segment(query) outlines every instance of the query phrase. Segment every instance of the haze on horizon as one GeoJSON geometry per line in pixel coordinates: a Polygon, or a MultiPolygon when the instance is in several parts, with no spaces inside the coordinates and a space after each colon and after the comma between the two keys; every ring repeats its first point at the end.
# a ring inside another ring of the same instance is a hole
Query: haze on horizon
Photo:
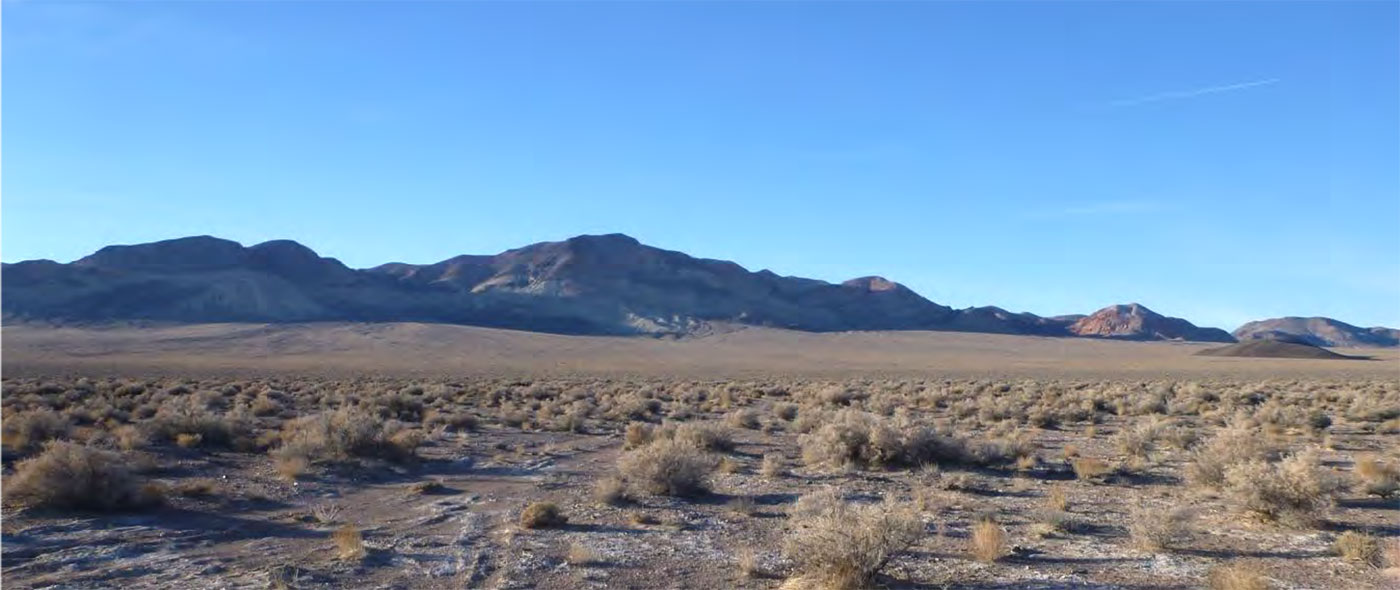
{"type": "Polygon", "coordinates": [[[1049,316],[1133,301],[1204,326],[1236,327],[1245,321],[1287,315],[1327,316],[1361,326],[1400,326],[1400,9],[1395,3],[890,3],[886,4],[688,3],[3,3],[5,159],[0,256],[6,263],[42,257],[68,262],[105,246],[207,234],[247,243],[291,238],[357,268],[393,261],[424,263],[587,233],[626,233],[649,245],[832,282],[874,273],[901,282],[933,301],[955,307],[989,304],[1049,316]]]}

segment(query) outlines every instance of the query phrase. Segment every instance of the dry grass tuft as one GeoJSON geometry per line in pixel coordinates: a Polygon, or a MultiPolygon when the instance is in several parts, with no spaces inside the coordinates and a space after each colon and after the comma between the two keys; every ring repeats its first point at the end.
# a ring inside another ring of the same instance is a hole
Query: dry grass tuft
{"type": "Polygon", "coordinates": [[[600,479],[596,482],[594,487],[593,494],[594,500],[600,504],[614,506],[618,506],[623,504],[627,501],[626,492],[626,485],[623,480],[615,476],[611,476],[600,479]]]}
{"type": "Polygon", "coordinates": [[[1380,567],[1383,562],[1383,554],[1381,541],[1374,536],[1354,531],[1346,531],[1337,537],[1332,546],[1333,551],[1344,559],[1348,561],[1375,567],[1380,567]]]}
{"type": "Polygon", "coordinates": [[[736,557],[737,567],[740,575],[746,578],[756,578],[765,577],[765,573],[762,568],[761,562],[757,553],[751,548],[740,549],[736,557]]]}
{"type": "Polygon", "coordinates": [[[1079,457],[1072,460],[1071,465],[1076,477],[1081,480],[1088,481],[1095,481],[1100,480],[1112,471],[1108,463],[1100,459],[1089,457],[1079,457]]]}
{"type": "Polygon", "coordinates": [[[1069,507],[1069,502],[1066,488],[1062,485],[1054,485],[1049,488],[1045,497],[1044,504],[1047,509],[1057,512],[1067,512],[1069,507]]]}
{"type": "Polygon", "coordinates": [[[644,512],[634,512],[629,515],[629,523],[635,526],[641,526],[656,525],[661,523],[661,520],[652,515],[644,512]]]}
{"type": "Polygon", "coordinates": [[[293,455],[274,455],[273,459],[274,463],[274,469],[283,480],[290,482],[294,481],[306,473],[310,467],[309,460],[305,457],[293,455]]]}
{"type": "Polygon", "coordinates": [[[350,525],[346,525],[333,532],[331,536],[336,548],[336,555],[338,559],[350,561],[363,559],[367,554],[362,535],[358,529],[350,525]]]}
{"type": "Polygon", "coordinates": [[[180,496],[193,498],[213,496],[217,491],[219,486],[215,480],[207,478],[199,478],[179,483],[174,489],[180,496]]]}
{"type": "Polygon", "coordinates": [[[433,480],[425,480],[410,484],[407,489],[411,494],[424,495],[435,494],[444,492],[447,488],[441,481],[433,480]]]}
{"type": "Polygon", "coordinates": [[[1189,531],[1189,524],[1195,513],[1187,508],[1160,509],[1140,506],[1132,511],[1129,517],[1128,529],[1132,545],[1139,550],[1147,552],[1159,552],[1177,548],[1189,531]]]}
{"type": "Polygon", "coordinates": [[[972,528],[968,543],[970,553],[976,560],[990,563],[998,560],[1009,554],[1009,549],[1005,530],[990,518],[979,520],[972,528]]]}
{"type": "Polygon", "coordinates": [[[728,511],[734,514],[744,516],[752,516],[758,513],[758,507],[752,497],[748,496],[740,496],[732,499],[727,503],[726,507],[728,511]]]}
{"type": "Polygon", "coordinates": [[[1210,570],[1207,582],[1210,590],[1270,590],[1272,586],[1267,578],[1260,571],[1257,567],[1241,563],[1234,563],[1218,566],[1210,570]]]}
{"type": "Polygon", "coordinates": [[[557,527],[568,523],[568,519],[557,505],[551,502],[536,502],[527,506],[522,512],[519,519],[520,526],[527,529],[557,527]]]}
{"type": "Polygon", "coordinates": [[[570,546],[564,560],[571,565],[581,567],[588,567],[602,564],[604,561],[598,553],[586,545],[578,542],[570,543],[570,546]]]}
{"type": "Polygon", "coordinates": [[[771,478],[777,478],[786,475],[786,467],[782,455],[775,453],[768,453],[764,455],[759,471],[764,477],[771,478]]]}
{"type": "Polygon", "coordinates": [[[647,423],[639,422],[633,422],[628,424],[624,432],[624,449],[632,449],[641,447],[651,442],[653,437],[653,427],[647,423]]]}

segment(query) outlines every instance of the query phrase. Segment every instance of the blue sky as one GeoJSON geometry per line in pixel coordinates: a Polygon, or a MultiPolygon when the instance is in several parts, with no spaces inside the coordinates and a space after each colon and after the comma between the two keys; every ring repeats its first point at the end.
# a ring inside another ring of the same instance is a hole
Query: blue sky
{"type": "Polygon", "coordinates": [[[358,268],[390,261],[423,263],[586,233],[624,232],[652,245],[830,281],[879,273],[954,307],[990,304],[1049,315],[1084,311],[1135,300],[1164,313],[1230,329],[1247,320],[1284,315],[1324,315],[1363,325],[1400,324],[1400,4],[1392,2],[901,2],[897,3],[713,2],[303,2],[83,3],[22,0],[3,2],[3,165],[0,258],[73,260],[104,245],[209,233],[246,243],[289,237],[358,268]]]}

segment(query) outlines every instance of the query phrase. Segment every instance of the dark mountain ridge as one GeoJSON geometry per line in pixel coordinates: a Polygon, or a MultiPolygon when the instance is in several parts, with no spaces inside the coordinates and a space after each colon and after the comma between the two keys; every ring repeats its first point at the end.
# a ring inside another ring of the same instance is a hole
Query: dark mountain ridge
{"type": "Polygon", "coordinates": [[[623,234],[577,236],[563,241],[538,243],[492,255],[462,255],[431,264],[392,263],[356,270],[288,239],[247,246],[205,235],[129,246],[109,246],[67,265],[43,259],[3,265],[3,310],[6,318],[72,321],[148,320],[182,322],[415,321],[476,325],[562,333],[619,334],[685,334],[703,331],[712,324],[729,323],[813,331],[882,330],[941,330],[1056,336],[1233,341],[1225,332],[1158,315],[1139,305],[1109,307],[1091,316],[1042,317],[988,306],[956,310],[933,302],[894,281],[874,275],[837,284],[761,271],[751,272],[734,262],[701,258],[645,245],[623,234]]]}

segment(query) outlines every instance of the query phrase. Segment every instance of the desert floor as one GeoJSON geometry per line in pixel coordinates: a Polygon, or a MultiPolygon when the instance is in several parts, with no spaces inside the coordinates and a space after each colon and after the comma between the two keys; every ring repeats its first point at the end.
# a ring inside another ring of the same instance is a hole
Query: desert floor
{"type": "Polygon", "coordinates": [[[6,587],[105,588],[1221,588],[1400,588],[1400,351],[1348,350],[1376,361],[1321,361],[1195,357],[1204,345],[919,332],[811,334],[746,328],[687,339],[575,337],[419,323],[64,327],[13,325],[3,327],[4,445],[3,579],[6,587]]]}

